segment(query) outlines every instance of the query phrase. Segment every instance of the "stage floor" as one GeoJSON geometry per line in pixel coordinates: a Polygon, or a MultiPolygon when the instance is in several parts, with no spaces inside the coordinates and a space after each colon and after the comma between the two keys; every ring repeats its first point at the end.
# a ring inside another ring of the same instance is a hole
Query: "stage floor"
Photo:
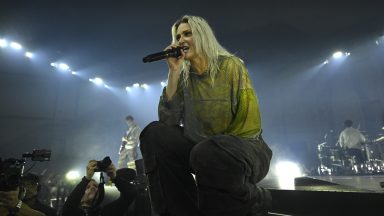
{"type": "Polygon", "coordinates": [[[381,182],[384,182],[384,175],[366,175],[364,176],[314,176],[296,177],[298,178],[290,177],[286,177],[268,176],[259,183],[262,187],[270,189],[291,190],[300,190],[323,191],[336,191],[340,192],[343,191],[347,192],[384,193],[384,189],[380,185],[381,182]]]}

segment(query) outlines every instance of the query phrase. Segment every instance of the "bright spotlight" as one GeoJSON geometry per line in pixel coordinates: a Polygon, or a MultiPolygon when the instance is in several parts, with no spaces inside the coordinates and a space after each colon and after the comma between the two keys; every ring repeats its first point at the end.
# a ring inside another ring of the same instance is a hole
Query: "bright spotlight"
{"type": "Polygon", "coordinates": [[[77,72],[73,71],[70,73],[73,75],[77,75],[77,72]]]}
{"type": "Polygon", "coordinates": [[[11,42],[10,45],[11,47],[17,50],[21,50],[22,48],[22,47],[19,43],[15,42],[11,42]]]}
{"type": "Polygon", "coordinates": [[[333,54],[333,58],[337,59],[338,58],[342,57],[343,55],[344,54],[340,51],[338,51],[333,54]]]}
{"type": "Polygon", "coordinates": [[[101,78],[97,77],[93,79],[93,82],[98,85],[102,85],[103,84],[103,80],[101,78]]]}
{"type": "Polygon", "coordinates": [[[161,84],[162,87],[164,87],[168,84],[166,82],[162,81],[161,84]]]}
{"type": "Polygon", "coordinates": [[[285,177],[298,177],[302,176],[302,173],[300,168],[299,165],[293,162],[285,161],[281,161],[283,162],[279,162],[276,166],[276,171],[278,176],[285,177]]]}
{"type": "Polygon", "coordinates": [[[60,69],[63,70],[69,70],[69,66],[68,65],[64,63],[60,63],[59,66],[60,69]]]}
{"type": "Polygon", "coordinates": [[[66,178],[66,179],[70,181],[79,179],[80,177],[80,173],[77,171],[72,170],[68,172],[67,171],[66,178]]]}
{"type": "Polygon", "coordinates": [[[149,86],[147,84],[143,84],[139,87],[145,88],[143,89],[148,89],[149,86]]]}
{"type": "Polygon", "coordinates": [[[375,41],[376,45],[379,45],[384,43],[384,36],[381,36],[375,41]]]}
{"type": "Polygon", "coordinates": [[[105,89],[106,88],[108,88],[110,87],[106,84],[104,84],[105,89]]]}
{"type": "Polygon", "coordinates": [[[4,39],[0,39],[0,47],[2,47],[3,48],[8,46],[8,44],[6,40],[4,39]]]}
{"type": "Polygon", "coordinates": [[[26,51],[25,56],[29,58],[33,58],[33,53],[29,52],[27,52],[26,51]]]}
{"type": "Polygon", "coordinates": [[[57,66],[56,63],[51,63],[49,64],[53,67],[56,67],[57,66]]]}
{"type": "Polygon", "coordinates": [[[133,87],[137,87],[135,88],[140,87],[140,84],[139,83],[135,83],[134,85],[133,83],[133,87]]]}
{"type": "Polygon", "coordinates": [[[323,63],[323,65],[328,64],[330,62],[327,60],[326,59],[323,63]]]}
{"type": "Polygon", "coordinates": [[[131,87],[128,86],[124,89],[126,89],[126,91],[131,91],[131,87]]]}
{"type": "Polygon", "coordinates": [[[345,53],[346,56],[350,56],[350,53],[348,52],[345,53]]]}

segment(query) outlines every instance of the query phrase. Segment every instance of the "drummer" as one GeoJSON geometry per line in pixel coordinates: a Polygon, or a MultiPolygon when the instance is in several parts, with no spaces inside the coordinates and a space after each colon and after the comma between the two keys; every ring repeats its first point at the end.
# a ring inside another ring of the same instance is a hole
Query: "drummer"
{"type": "Polygon", "coordinates": [[[363,164],[365,160],[365,156],[363,151],[362,150],[363,146],[366,141],[366,139],[362,133],[359,130],[352,127],[353,123],[351,120],[347,120],[344,122],[345,128],[339,135],[338,145],[343,149],[351,156],[355,156],[356,161],[357,165],[363,164]]]}

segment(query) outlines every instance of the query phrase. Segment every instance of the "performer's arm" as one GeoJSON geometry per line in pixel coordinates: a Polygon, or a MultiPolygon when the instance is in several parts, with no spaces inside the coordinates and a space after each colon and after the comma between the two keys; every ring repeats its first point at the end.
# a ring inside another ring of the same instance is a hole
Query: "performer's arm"
{"type": "Polygon", "coordinates": [[[168,125],[180,125],[181,121],[182,121],[183,109],[183,94],[181,84],[180,84],[175,94],[171,100],[168,99],[166,92],[166,87],[164,87],[162,95],[160,99],[158,107],[158,111],[159,121],[160,121],[168,125]]]}
{"type": "Polygon", "coordinates": [[[225,133],[228,134],[251,139],[256,137],[259,133],[261,129],[261,118],[260,114],[258,101],[251,83],[248,72],[241,60],[235,57],[227,58],[224,63],[224,67],[229,76],[232,76],[232,80],[231,82],[233,91],[232,92],[232,112],[234,113],[234,117],[231,122],[225,133]]]}
{"type": "MultiPolygon", "coordinates": [[[[183,105],[183,94],[182,89],[183,89],[181,84],[183,79],[182,72],[182,67],[184,60],[185,54],[183,50],[180,57],[176,58],[167,58],[167,62],[169,70],[168,73],[168,82],[166,87],[164,87],[162,96],[161,96],[159,104],[158,109],[159,120],[164,123],[168,125],[180,125],[182,121],[183,105]]],[[[166,49],[170,49],[179,46],[175,43],[170,45],[166,49]]]]}

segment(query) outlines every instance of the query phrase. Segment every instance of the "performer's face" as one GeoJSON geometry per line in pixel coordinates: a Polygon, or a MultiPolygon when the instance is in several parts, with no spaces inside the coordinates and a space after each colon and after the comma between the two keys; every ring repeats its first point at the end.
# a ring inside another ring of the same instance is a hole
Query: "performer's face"
{"type": "Polygon", "coordinates": [[[178,41],[178,45],[180,46],[184,46],[188,47],[188,50],[184,51],[186,53],[185,58],[186,60],[190,60],[196,57],[197,55],[193,39],[192,31],[189,24],[187,23],[181,23],[178,27],[176,34],[176,40],[178,41]]]}
{"type": "Polygon", "coordinates": [[[133,125],[133,121],[131,120],[127,120],[126,122],[129,128],[131,125],[133,125]]]}

